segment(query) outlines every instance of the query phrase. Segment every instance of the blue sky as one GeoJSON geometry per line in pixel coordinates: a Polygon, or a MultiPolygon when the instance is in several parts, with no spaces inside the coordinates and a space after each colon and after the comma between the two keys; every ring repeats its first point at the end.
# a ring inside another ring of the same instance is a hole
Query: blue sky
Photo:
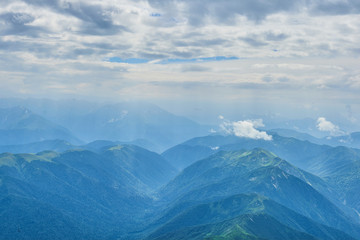
{"type": "Polygon", "coordinates": [[[52,1],[4,0],[0,7],[0,97],[9,97],[80,98],[106,101],[143,100],[154,102],[179,114],[184,114],[200,119],[222,113],[272,114],[293,117],[316,117],[341,118],[345,121],[359,125],[360,117],[360,66],[360,5],[358,0],[274,0],[270,1],[250,0],[239,1],[235,0],[222,1],[208,0],[138,0],[134,1],[90,0],[56,0],[52,1]]]}

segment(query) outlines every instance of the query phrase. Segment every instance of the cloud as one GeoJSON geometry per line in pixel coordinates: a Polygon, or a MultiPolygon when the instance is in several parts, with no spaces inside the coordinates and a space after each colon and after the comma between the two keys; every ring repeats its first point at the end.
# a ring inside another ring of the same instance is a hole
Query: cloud
{"type": "MultiPolygon", "coordinates": [[[[359,101],[360,73],[356,59],[359,53],[360,27],[358,23],[359,1],[351,0],[279,0],[265,1],[261,0],[227,1],[205,0],[135,0],[114,1],[110,0],[2,0],[0,5],[0,95],[13,96],[35,96],[60,97],[66,91],[74,92],[76,84],[89,83],[86,89],[97,97],[116,99],[138,97],[166,101],[175,95],[179,99],[220,102],[227,100],[235,106],[249,100],[253,109],[263,106],[299,105],[317,103],[318,96],[323,96],[322,102],[339,104],[343,105],[359,101]],[[59,85],[50,92],[43,88],[59,85]],[[340,66],[341,68],[328,68],[323,64],[340,66]],[[263,66],[254,70],[254,63],[263,66]],[[99,85],[103,90],[98,92],[99,85]]],[[[352,118],[360,119],[358,108],[355,104],[352,118]]],[[[292,106],[288,113],[296,112],[292,106]]]]}
{"type": "Polygon", "coordinates": [[[329,132],[331,136],[337,136],[345,134],[343,133],[345,132],[341,131],[339,127],[335,125],[331,122],[325,119],[327,118],[324,117],[319,117],[317,120],[317,124],[316,126],[318,130],[325,132],[329,132]]]}
{"type": "Polygon", "coordinates": [[[270,1],[254,0],[241,0],[243,1],[233,0],[223,1],[220,3],[216,0],[186,0],[170,1],[148,0],[151,6],[157,9],[161,9],[176,16],[180,14],[175,10],[183,8],[183,12],[187,13],[187,19],[190,24],[194,26],[199,26],[204,24],[208,20],[207,16],[212,16],[212,20],[219,23],[234,24],[236,23],[235,18],[240,15],[248,17],[247,18],[257,22],[265,19],[268,15],[284,11],[290,11],[295,10],[298,5],[304,1],[296,1],[279,0],[270,1]]]}
{"type": "Polygon", "coordinates": [[[240,58],[233,56],[229,57],[221,56],[217,56],[213,57],[195,58],[187,59],[181,58],[165,59],[156,63],[160,64],[164,64],[181,63],[196,63],[211,62],[216,61],[214,62],[222,61],[226,61],[237,60],[240,58]]]}
{"type": "Polygon", "coordinates": [[[11,35],[15,35],[35,37],[42,33],[48,33],[47,29],[45,28],[36,26],[32,26],[29,24],[31,24],[35,21],[35,17],[29,14],[20,12],[8,12],[0,14],[0,35],[5,35],[3,36],[11,35]]]}
{"type": "Polygon", "coordinates": [[[181,71],[184,72],[201,72],[210,71],[211,69],[207,67],[195,65],[184,65],[183,67],[182,65],[181,71]]]}
{"type": "Polygon", "coordinates": [[[260,47],[268,45],[267,43],[259,40],[255,38],[249,37],[241,37],[243,38],[238,38],[241,40],[253,47],[260,47]]]}
{"type": "Polygon", "coordinates": [[[265,39],[269,41],[282,41],[288,38],[289,36],[283,33],[281,33],[277,34],[272,32],[269,32],[265,34],[265,39]]]}
{"type": "Polygon", "coordinates": [[[339,15],[352,14],[358,14],[360,11],[360,2],[357,0],[349,0],[345,1],[341,0],[331,0],[333,1],[326,0],[323,0],[319,1],[315,4],[313,4],[312,12],[315,14],[339,15]]]}
{"type": "MultiPolygon", "coordinates": [[[[264,126],[262,119],[257,119],[255,120],[248,120],[233,122],[228,121],[224,121],[220,126],[221,129],[227,134],[231,134],[240,137],[242,137],[254,139],[258,139],[267,140],[267,141],[272,140],[272,136],[267,134],[265,131],[260,131],[255,128],[261,127],[265,127],[264,126]]],[[[224,118],[219,118],[222,119],[224,118]]]]}

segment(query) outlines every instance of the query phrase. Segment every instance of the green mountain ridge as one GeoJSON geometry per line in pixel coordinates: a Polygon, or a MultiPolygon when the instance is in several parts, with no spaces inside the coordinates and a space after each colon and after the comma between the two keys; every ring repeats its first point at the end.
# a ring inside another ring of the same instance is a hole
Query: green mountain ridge
{"type": "Polygon", "coordinates": [[[219,201],[202,204],[191,207],[178,214],[149,235],[147,239],[188,239],[190,235],[192,239],[293,239],[354,239],[340,231],[324,226],[298,214],[283,206],[269,199],[256,194],[240,194],[223,199],[219,201]],[[304,229],[311,232],[306,234],[304,229]]]}
{"type": "Polygon", "coordinates": [[[274,134],[272,141],[258,140],[233,136],[214,135],[203,137],[194,138],[174,147],[169,149],[162,154],[168,161],[176,167],[181,169],[182,167],[208,157],[220,151],[237,151],[246,149],[249,150],[259,147],[267,150],[286,160],[293,165],[302,169],[314,175],[320,175],[329,187],[328,191],[322,186],[313,185],[316,189],[329,198],[339,207],[343,208],[343,206],[352,212],[353,217],[359,218],[353,209],[360,213],[360,199],[358,194],[360,183],[359,178],[360,150],[346,147],[333,147],[326,145],[319,145],[306,141],[302,141],[295,138],[284,137],[274,134]],[[330,174],[328,178],[325,174],[330,174]],[[330,194],[325,193],[330,191],[330,194]]]}
{"type": "MultiPolygon", "coordinates": [[[[6,238],[35,239],[71,239],[72,233],[80,239],[253,239],[349,239],[360,238],[360,227],[348,213],[346,206],[339,208],[333,202],[341,197],[326,176],[321,178],[298,168],[273,153],[261,148],[249,150],[211,150],[214,154],[189,166],[177,175],[177,170],[162,156],[137,146],[124,144],[114,146],[114,142],[98,141],[87,146],[90,150],[72,148],[64,152],[45,151],[34,154],[25,153],[21,154],[2,153],[0,157],[0,218],[9,220],[0,224],[1,236],[6,238]],[[69,229],[64,234],[58,229],[69,229]],[[25,219],[34,219],[30,223],[25,219]]],[[[354,156],[347,148],[332,148],[323,159],[318,159],[319,163],[329,163],[340,161],[337,156],[341,150],[354,156]]],[[[333,172],[329,172],[329,176],[334,176],[338,173],[348,173],[348,166],[355,166],[357,162],[356,156],[343,163],[345,167],[333,172]]],[[[233,139],[227,139],[226,146],[232,146],[233,139]]]]}
{"type": "Polygon", "coordinates": [[[85,150],[71,150],[61,153],[48,151],[35,154],[15,154],[5,153],[0,155],[0,198],[4,211],[0,211],[0,219],[11,219],[12,222],[1,222],[0,228],[5,230],[0,235],[6,239],[13,238],[25,239],[29,238],[56,239],[71,239],[70,231],[81,239],[95,239],[104,238],[115,231],[122,234],[135,227],[144,214],[144,210],[150,208],[153,200],[150,194],[154,191],[156,186],[171,178],[174,170],[161,156],[141,148],[129,145],[123,145],[108,149],[104,152],[99,154],[85,150]],[[144,173],[133,171],[131,164],[138,166],[137,170],[152,168],[152,176],[144,173]],[[43,229],[44,235],[32,231],[33,236],[29,233],[33,225],[37,225],[34,229],[43,229]],[[17,224],[27,229],[19,231],[11,232],[17,224]],[[58,218],[52,227],[49,223],[53,222],[52,211],[58,218]],[[70,232],[65,234],[60,233],[61,225],[70,232]],[[111,154],[120,154],[125,153],[125,157],[119,156],[115,157],[111,154]],[[25,220],[22,216],[26,216],[25,220]]]}
{"type": "Polygon", "coordinates": [[[256,149],[252,151],[219,152],[205,159],[197,162],[185,169],[172,181],[159,192],[164,198],[171,202],[195,202],[199,200],[206,201],[216,200],[226,196],[230,196],[236,194],[254,192],[264,195],[295,211],[320,223],[344,230],[355,236],[360,236],[359,226],[351,223],[343,212],[310,185],[314,185],[327,186],[320,178],[313,177],[308,179],[303,176],[312,176],[296,168],[287,163],[273,154],[261,149],[256,149]],[[290,175],[295,172],[302,177],[300,178],[290,175]]]}

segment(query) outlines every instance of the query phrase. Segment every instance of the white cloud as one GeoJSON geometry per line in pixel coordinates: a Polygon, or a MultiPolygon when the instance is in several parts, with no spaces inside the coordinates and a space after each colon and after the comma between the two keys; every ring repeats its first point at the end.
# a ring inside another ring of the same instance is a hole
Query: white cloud
{"type": "Polygon", "coordinates": [[[267,134],[265,131],[260,131],[255,128],[260,127],[264,127],[264,125],[262,121],[262,119],[257,119],[255,120],[248,120],[233,122],[227,121],[223,122],[220,126],[223,131],[227,134],[232,134],[239,137],[244,137],[254,139],[272,140],[272,136],[267,134]]]}
{"type": "Polygon", "coordinates": [[[317,124],[316,126],[318,130],[325,132],[329,132],[331,134],[329,135],[336,136],[343,135],[344,133],[344,132],[340,130],[340,128],[336,125],[335,125],[331,122],[325,119],[327,118],[324,117],[319,117],[317,120],[317,124]]]}

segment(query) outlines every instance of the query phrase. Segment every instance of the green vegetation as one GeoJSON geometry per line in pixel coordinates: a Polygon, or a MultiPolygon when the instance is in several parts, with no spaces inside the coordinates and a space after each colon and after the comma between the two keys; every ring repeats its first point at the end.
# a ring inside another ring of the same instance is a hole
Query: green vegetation
{"type": "MultiPolygon", "coordinates": [[[[4,221],[0,225],[1,237],[5,239],[167,239],[220,239],[277,240],[288,239],[349,240],[360,239],[360,227],[352,217],[350,210],[339,202],[344,199],[353,199],[352,205],[359,200],[355,192],[358,188],[358,151],[345,148],[336,148],[326,149],[309,168],[324,174],[322,178],[301,170],[273,153],[261,148],[249,150],[211,150],[213,154],[190,165],[176,176],[177,172],[165,158],[155,153],[133,145],[122,144],[116,145],[112,142],[100,141],[87,146],[97,152],[73,147],[64,152],[45,151],[35,154],[24,153],[20,154],[4,153],[0,155],[0,219],[4,221]],[[341,161],[341,155],[347,159],[341,161]]],[[[292,144],[297,140],[290,139],[287,144],[292,144]]],[[[215,142],[225,137],[212,138],[215,142]]],[[[206,145],[205,139],[196,139],[206,145]]],[[[235,139],[229,138],[225,142],[229,143],[235,139]]],[[[191,152],[192,146],[185,151],[191,152]]],[[[228,148],[236,148],[230,144],[228,148]]]]}

